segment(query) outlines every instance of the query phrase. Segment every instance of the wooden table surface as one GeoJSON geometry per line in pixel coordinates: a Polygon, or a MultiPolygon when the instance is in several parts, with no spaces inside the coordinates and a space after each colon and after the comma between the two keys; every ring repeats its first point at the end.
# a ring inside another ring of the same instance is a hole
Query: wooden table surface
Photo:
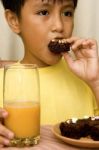
{"type": "MultiPolygon", "coordinates": [[[[6,148],[0,148],[0,150],[97,150],[93,148],[92,149],[90,148],[91,149],[85,148],[75,147],[67,144],[56,138],[53,134],[51,130],[52,128],[52,126],[45,126],[41,127],[41,137],[40,142],[39,144],[32,147],[22,148],[16,148],[12,147],[6,148]]],[[[99,148],[97,149],[99,150],[99,148]]]]}

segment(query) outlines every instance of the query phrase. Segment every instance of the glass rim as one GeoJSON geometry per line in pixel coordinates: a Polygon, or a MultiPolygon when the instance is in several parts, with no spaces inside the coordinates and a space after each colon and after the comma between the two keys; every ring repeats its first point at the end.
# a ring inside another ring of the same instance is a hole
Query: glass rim
{"type": "Polygon", "coordinates": [[[30,69],[28,68],[32,69],[30,68],[34,69],[37,69],[39,67],[35,64],[25,64],[27,63],[23,64],[19,63],[20,64],[14,63],[16,64],[8,64],[4,65],[4,69],[26,69],[24,68],[30,69]]]}

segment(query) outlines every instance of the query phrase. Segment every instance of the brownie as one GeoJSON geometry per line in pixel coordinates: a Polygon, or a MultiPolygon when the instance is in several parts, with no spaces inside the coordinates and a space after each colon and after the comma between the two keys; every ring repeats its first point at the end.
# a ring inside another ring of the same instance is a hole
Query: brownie
{"type": "Polygon", "coordinates": [[[77,127],[78,125],[80,129],[80,137],[85,137],[89,136],[90,130],[90,129],[89,125],[91,121],[91,117],[87,118],[89,119],[78,119],[76,123],[77,127]]]}
{"type": "Polygon", "coordinates": [[[99,141],[99,123],[98,125],[92,126],[91,129],[90,135],[93,140],[98,141],[99,141]]]}
{"type": "Polygon", "coordinates": [[[66,137],[77,139],[80,139],[82,137],[88,137],[88,136],[92,138],[93,140],[98,141],[99,139],[99,117],[97,116],[95,117],[90,117],[81,119],[77,119],[74,123],[73,119],[70,119],[64,122],[61,122],[59,127],[61,132],[61,136],[62,135],[66,137]]]}
{"type": "Polygon", "coordinates": [[[77,127],[75,123],[70,123],[70,126],[69,124],[65,122],[65,124],[63,121],[60,125],[61,134],[64,136],[71,138],[78,139],[81,137],[80,134],[80,129],[78,125],[77,127]]]}
{"type": "Polygon", "coordinates": [[[55,54],[58,54],[62,52],[66,52],[70,51],[70,48],[71,44],[63,40],[53,40],[55,41],[51,41],[48,46],[49,50],[55,54]]]}

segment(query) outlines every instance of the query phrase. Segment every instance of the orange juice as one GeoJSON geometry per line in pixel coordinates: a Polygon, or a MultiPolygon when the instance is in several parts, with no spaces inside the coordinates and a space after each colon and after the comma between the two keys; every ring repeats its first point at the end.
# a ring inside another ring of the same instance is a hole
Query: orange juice
{"type": "Polygon", "coordinates": [[[5,119],[4,123],[7,128],[14,132],[15,136],[15,137],[20,138],[28,138],[35,137],[40,135],[40,105],[38,103],[28,102],[24,101],[26,102],[22,102],[10,103],[4,104],[4,108],[8,111],[8,117],[5,119]]]}

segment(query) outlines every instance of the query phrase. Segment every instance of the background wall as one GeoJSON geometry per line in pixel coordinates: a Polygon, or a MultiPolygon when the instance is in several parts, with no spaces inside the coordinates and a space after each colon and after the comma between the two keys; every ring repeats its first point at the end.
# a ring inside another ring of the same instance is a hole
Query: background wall
{"type": "Polygon", "coordinates": [[[75,15],[75,28],[74,33],[79,36],[84,37],[89,37],[96,38],[99,42],[99,0],[78,0],[78,5],[75,15]]]}
{"type": "MultiPolygon", "coordinates": [[[[78,0],[78,6],[76,10],[75,17],[75,25],[73,34],[82,37],[88,37],[95,38],[98,42],[99,44],[99,15],[98,17],[99,11],[99,0],[78,0]]],[[[0,2],[0,58],[2,59],[13,60],[22,59],[24,55],[24,50],[22,42],[20,38],[11,31],[6,22],[4,16],[4,11],[2,6],[0,2]]]]}

